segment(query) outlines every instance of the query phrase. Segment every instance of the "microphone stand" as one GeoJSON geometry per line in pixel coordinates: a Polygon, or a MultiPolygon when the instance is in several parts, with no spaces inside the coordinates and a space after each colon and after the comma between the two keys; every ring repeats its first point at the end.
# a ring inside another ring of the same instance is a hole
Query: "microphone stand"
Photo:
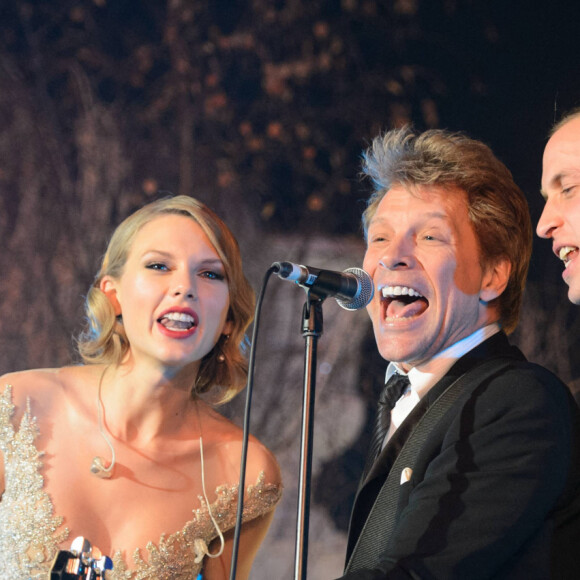
{"type": "Polygon", "coordinates": [[[323,322],[322,303],[325,297],[321,297],[306,287],[307,299],[303,307],[302,322],[302,335],[305,339],[304,387],[303,394],[299,486],[296,540],[295,571],[295,580],[306,580],[308,543],[308,534],[312,461],[313,420],[314,416],[316,375],[317,342],[322,333],[323,322]]]}

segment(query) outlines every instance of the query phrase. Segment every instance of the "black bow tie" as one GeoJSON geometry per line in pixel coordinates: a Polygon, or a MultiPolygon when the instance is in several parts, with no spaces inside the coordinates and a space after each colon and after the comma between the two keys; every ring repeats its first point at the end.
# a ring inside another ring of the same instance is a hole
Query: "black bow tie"
{"type": "Polygon", "coordinates": [[[370,467],[380,452],[386,435],[390,427],[391,415],[391,411],[399,399],[410,384],[408,377],[395,372],[387,382],[379,398],[377,415],[368,455],[367,466],[370,470],[370,467]]]}

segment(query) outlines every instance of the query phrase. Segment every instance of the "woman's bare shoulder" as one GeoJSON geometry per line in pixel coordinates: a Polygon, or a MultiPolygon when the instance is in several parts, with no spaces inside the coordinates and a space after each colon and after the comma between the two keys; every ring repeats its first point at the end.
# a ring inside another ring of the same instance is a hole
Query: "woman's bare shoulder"
{"type": "MultiPolygon", "coordinates": [[[[281,485],[281,477],[280,468],[275,456],[270,449],[254,436],[250,435],[248,439],[246,470],[246,479],[249,484],[256,481],[263,475],[264,481],[270,484],[281,485]]],[[[214,410],[209,416],[214,424],[212,431],[212,436],[217,447],[232,459],[232,463],[239,471],[239,459],[242,453],[243,443],[243,430],[231,421],[214,410]]]]}
{"type": "Polygon", "coordinates": [[[30,394],[39,389],[44,389],[48,387],[53,387],[58,381],[58,376],[60,369],[32,369],[27,370],[12,372],[0,376],[0,388],[3,392],[6,386],[11,386],[15,392],[23,392],[30,394]]]}
{"type": "Polygon", "coordinates": [[[11,386],[14,403],[18,406],[30,398],[46,400],[69,389],[77,382],[82,381],[84,376],[92,375],[93,371],[87,367],[80,366],[76,367],[69,367],[34,369],[12,372],[0,376],[0,393],[4,392],[7,386],[11,386]]]}
{"type": "Polygon", "coordinates": [[[273,452],[255,437],[251,436],[249,440],[247,467],[248,478],[257,479],[263,473],[265,482],[276,485],[281,485],[282,481],[280,468],[277,460],[273,452]]]}

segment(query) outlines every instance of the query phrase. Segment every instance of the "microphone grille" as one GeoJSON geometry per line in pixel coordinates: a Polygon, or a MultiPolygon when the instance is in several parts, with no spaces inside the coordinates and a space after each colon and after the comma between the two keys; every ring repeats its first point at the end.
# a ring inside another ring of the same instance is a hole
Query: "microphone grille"
{"type": "Polygon", "coordinates": [[[358,290],[355,296],[351,299],[337,299],[337,303],[343,308],[347,310],[355,310],[366,307],[374,296],[374,284],[372,279],[366,271],[360,268],[353,267],[345,270],[344,273],[349,273],[355,276],[358,281],[358,290]]]}

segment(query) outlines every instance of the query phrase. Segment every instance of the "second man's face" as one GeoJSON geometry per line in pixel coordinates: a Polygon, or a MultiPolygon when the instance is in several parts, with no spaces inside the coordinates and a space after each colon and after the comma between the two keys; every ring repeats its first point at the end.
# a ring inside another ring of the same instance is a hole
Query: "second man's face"
{"type": "Polygon", "coordinates": [[[466,194],[459,189],[434,186],[420,186],[411,191],[400,185],[395,185],[383,197],[368,227],[368,244],[363,266],[374,280],[376,293],[368,307],[379,351],[386,360],[403,363],[404,368],[419,366],[441,351],[498,318],[483,302],[494,299],[500,292],[495,290],[493,274],[482,269],[478,242],[468,215],[466,194]]]}
{"type": "Polygon", "coordinates": [[[542,182],[542,193],[546,202],[536,230],[540,237],[551,239],[553,252],[564,262],[563,280],[569,285],[569,298],[573,303],[580,304],[580,260],[578,259],[580,243],[580,117],[567,123],[555,133],[549,141],[544,152],[542,182]]]}

